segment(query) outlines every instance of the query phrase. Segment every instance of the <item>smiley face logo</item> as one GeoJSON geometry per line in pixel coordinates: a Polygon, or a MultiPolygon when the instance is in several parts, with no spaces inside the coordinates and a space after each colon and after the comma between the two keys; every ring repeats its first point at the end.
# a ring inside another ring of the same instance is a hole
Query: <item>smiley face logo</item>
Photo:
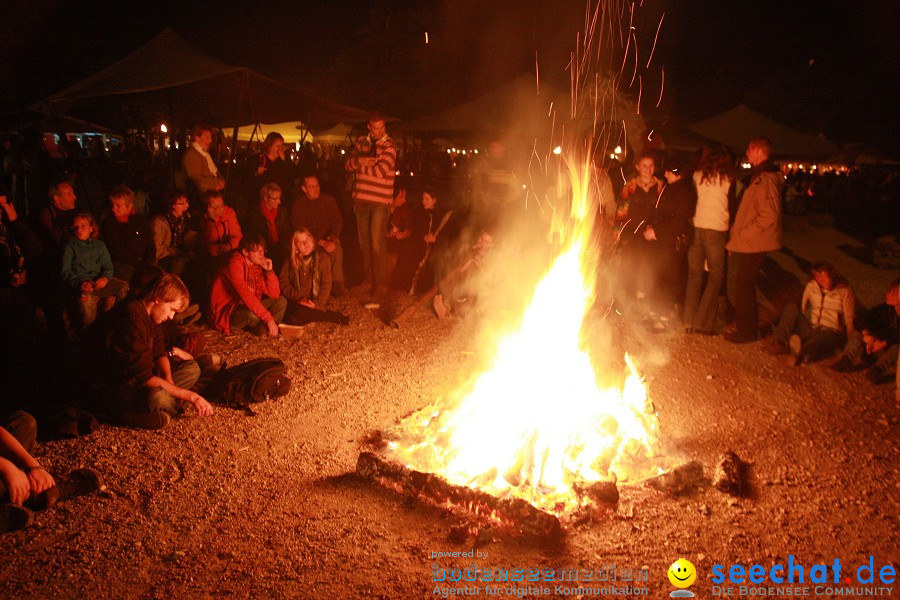
{"type": "Polygon", "coordinates": [[[680,588],[686,588],[695,582],[697,574],[696,570],[693,564],[684,558],[681,558],[672,563],[667,572],[669,580],[673,586],[680,588]]]}

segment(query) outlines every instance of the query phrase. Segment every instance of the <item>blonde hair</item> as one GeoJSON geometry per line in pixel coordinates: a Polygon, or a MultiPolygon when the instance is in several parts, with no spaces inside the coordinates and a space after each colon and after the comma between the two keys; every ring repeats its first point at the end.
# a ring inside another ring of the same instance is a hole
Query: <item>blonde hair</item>
{"type": "Polygon", "coordinates": [[[123,200],[129,205],[133,207],[135,194],[130,188],[124,185],[114,187],[110,192],[109,197],[111,203],[116,200],[123,200]]]}
{"type": "Polygon", "coordinates": [[[183,282],[178,276],[169,273],[165,273],[153,279],[144,289],[140,295],[140,299],[145,301],[164,302],[180,302],[179,310],[188,306],[190,302],[190,294],[187,288],[183,282]]]}

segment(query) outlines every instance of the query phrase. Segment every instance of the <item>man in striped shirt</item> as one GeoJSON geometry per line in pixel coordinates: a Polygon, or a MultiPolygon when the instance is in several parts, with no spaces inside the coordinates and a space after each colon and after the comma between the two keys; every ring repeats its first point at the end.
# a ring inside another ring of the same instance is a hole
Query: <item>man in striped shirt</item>
{"type": "Polygon", "coordinates": [[[384,116],[378,113],[371,113],[367,127],[370,135],[357,140],[355,150],[345,164],[345,168],[354,175],[352,195],[366,283],[371,283],[373,289],[380,298],[387,290],[387,250],[386,237],[394,186],[397,147],[387,135],[384,116]]]}

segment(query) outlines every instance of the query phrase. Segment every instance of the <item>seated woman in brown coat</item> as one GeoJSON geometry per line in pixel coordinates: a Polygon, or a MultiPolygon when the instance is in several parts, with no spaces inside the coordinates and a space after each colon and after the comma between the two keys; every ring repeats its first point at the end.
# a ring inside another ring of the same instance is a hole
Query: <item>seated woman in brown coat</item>
{"type": "Polygon", "coordinates": [[[318,321],[332,322],[347,325],[350,319],[337,311],[325,310],[331,295],[332,280],[330,260],[324,250],[318,247],[315,238],[308,229],[302,228],[293,233],[289,255],[281,270],[279,280],[282,294],[288,301],[288,306],[284,321],[287,325],[301,325],[318,321]]]}

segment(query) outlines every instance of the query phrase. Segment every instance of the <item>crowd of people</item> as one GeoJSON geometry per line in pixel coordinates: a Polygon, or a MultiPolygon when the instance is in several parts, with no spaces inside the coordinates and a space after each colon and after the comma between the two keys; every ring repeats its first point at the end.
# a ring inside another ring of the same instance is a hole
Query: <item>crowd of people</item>
{"type": "MultiPolygon", "coordinates": [[[[51,185],[47,204],[32,223],[25,222],[0,189],[3,358],[16,375],[3,383],[4,409],[19,408],[45,394],[39,370],[63,353],[70,372],[59,377],[65,389],[77,390],[81,405],[111,424],[157,430],[185,411],[206,417],[214,406],[195,389],[202,376],[217,366],[203,351],[203,336],[187,327],[204,316],[209,327],[229,336],[241,331],[277,338],[284,328],[320,321],[346,326],[350,318],[331,307],[331,299],[349,293],[344,264],[343,216],[334,197],[322,191],[320,174],[285,160],[284,137],[274,132],[265,139],[252,179],[253,202],[229,207],[226,181],[210,152],[214,129],[200,124],[182,158],[186,189],[172,189],[161,198],[160,211],[149,219],[136,209],[136,193],[122,184],[110,189],[108,215],[98,227],[94,211],[79,205],[73,186],[64,180],[51,185]],[[43,317],[48,345],[42,343],[37,308],[43,317]]],[[[648,153],[635,160],[636,176],[624,184],[614,211],[599,211],[597,225],[616,248],[620,274],[616,304],[659,329],[673,328],[679,320],[686,334],[718,334],[723,283],[733,311],[734,326],[726,331],[726,340],[740,345],[759,339],[756,282],[767,253],[781,247],[782,172],[769,160],[772,148],[766,139],[751,140],[746,153],[752,169],[746,181],[738,181],[733,157],[722,148],[705,151],[696,168],[691,162],[670,156],[658,176],[659,158],[648,153]]],[[[411,209],[406,190],[396,181],[398,148],[387,133],[384,116],[374,112],[342,166],[352,181],[351,196],[363,273],[358,292],[367,308],[380,308],[391,288],[409,295],[425,292],[440,319],[476,293],[466,284],[471,271],[481,265],[493,242],[492,229],[481,222],[476,243],[455,267],[437,274],[429,257],[460,221],[433,186],[425,188],[411,209]]],[[[869,378],[879,382],[894,375],[898,348],[899,280],[890,287],[884,306],[862,311],[848,283],[827,263],[816,264],[799,306],[786,306],[766,348],[795,365],[841,353],[832,368],[841,372],[870,367],[869,378]]],[[[59,486],[32,459],[34,419],[27,413],[15,412],[0,423],[0,499],[5,502],[0,529],[30,521],[22,505],[49,506],[47,492],[59,486]]],[[[514,187],[495,147],[484,194],[514,187]]],[[[76,473],[78,494],[102,486],[98,473],[76,473]]]]}
{"type": "MultiPolygon", "coordinates": [[[[656,176],[659,158],[654,152],[640,155],[635,162],[636,176],[624,183],[610,224],[614,228],[618,262],[617,303],[622,313],[646,322],[654,330],[674,329],[678,323],[685,334],[715,335],[721,333],[732,344],[747,344],[761,339],[760,312],[757,303],[758,280],[768,254],[782,247],[782,212],[785,176],[771,160],[771,142],[762,138],[750,141],[745,155],[752,168],[742,181],[736,173],[734,157],[724,148],[706,148],[696,166],[678,156],[668,157],[662,170],[663,180],[656,176]]],[[[886,292],[886,303],[864,311],[849,282],[827,261],[813,264],[799,303],[786,303],[762,349],[771,354],[782,355],[784,363],[793,366],[830,358],[832,370],[844,372],[867,369],[867,378],[874,383],[885,383],[895,379],[900,345],[900,304],[897,279],[886,292]]]]}

